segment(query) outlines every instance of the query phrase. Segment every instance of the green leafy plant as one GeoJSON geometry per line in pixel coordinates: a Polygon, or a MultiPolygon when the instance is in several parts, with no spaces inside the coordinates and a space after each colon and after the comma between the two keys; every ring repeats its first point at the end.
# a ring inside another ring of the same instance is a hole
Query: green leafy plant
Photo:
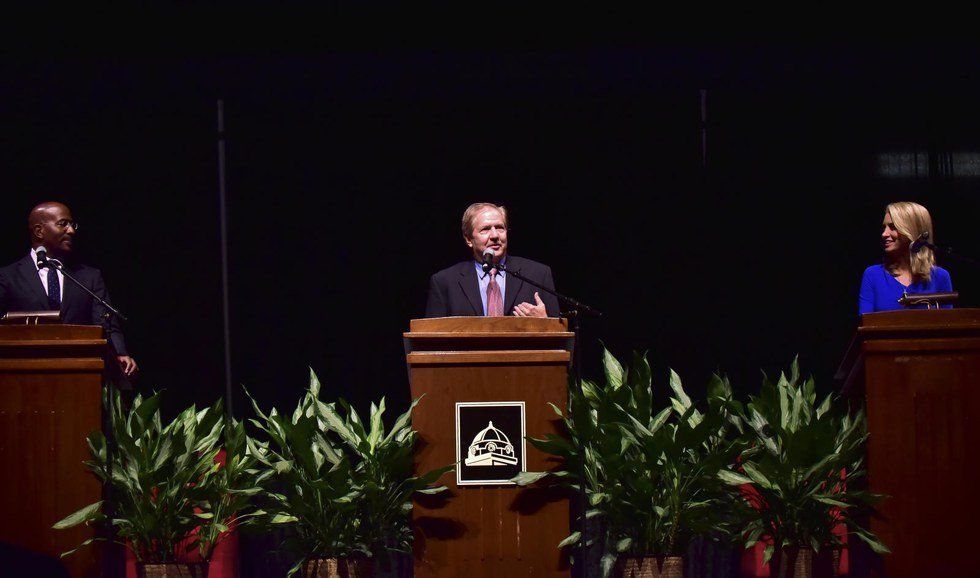
{"type": "Polygon", "coordinates": [[[383,421],[386,402],[372,403],[367,424],[347,402],[325,403],[319,399],[320,383],[311,369],[308,390],[290,417],[280,414],[274,408],[266,415],[252,399],[257,418],[250,421],[269,438],[265,441],[248,439],[252,453],[267,470],[277,490],[268,492],[262,520],[270,526],[289,525],[294,529],[283,545],[301,557],[291,570],[291,575],[309,558],[364,556],[386,557],[390,551],[410,552],[411,542],[409,519],[414,492],[434,494],[447,488],[432,486],[444,473],[453,470],[451,466],[412,476],[412,453],[416,435],[411,426],[411,413],[418,401],[396,419],[391,429],[386,432],[383,421]]]}
{"type": "MultiPolygon", "coordinates": [[[[549,477],[577,492],[584,492],[587,502],[586,523],[600,523],[603,554],[600,563],[603,576],[610,573],[619,555],[650,556],[683,555],[692,537],[699,535],[724,535],[732,530],[732,516],[725,515],[735,503],[734,493],[717,476],[733,462],[740,451],[737,433],[738,420],[728,381],[716,376],[708,387],[711,401],[704,411],[697,409],[683,388],[679,376],[671,370],[669,382],[672,393],[667,407],[654,411],[651,370],[644,355],[634,354],[632,365],[625,369],[608,351],[604,352],[605,385],[584,381],[571,389],[569,415],[552,406],[563,420],[569,440],[550,433],[545,439],[528,439],[535,447],[563,459],[561,468],[550,472],[527,472],[514,478],[521,486],[549,477]]],[[[559,545],[592,545],[578,530],[559,545]]]]}
{"type": "MultiPolygon", "coordinates": [[[[190,549],[197,548],[204,559],[208,559],[221,533],[238,520],[246,520],[247,496],[258,492],[254,470],[249,471],[249,460],[235,447],[230,453],[229,468],[223,468],[214,460],[220,450],[225,425],[222,401],[200,411],[193,406],[184,410],[171,422],[164,426],[160,414],[160,393],[148,397],[136,396],[129,409],[125,409],[118,390],[106,390],[104,402],[111,423],[112,443],[98,430],[87,437],[92,460],[84,463],[110,491],[111,505],[101,501],[82,508],[53,525],[58,529],[84,524],[109,524],[115,531],[115,539],[130,548],[141,563],[176,562],[182,542],[190,549]]],[[[231,439],[241,439],[241,424],[234,424],[231,439]]],[[[85,540],[82,546],[102,537],[85,540]]]]}
{"type": "Polygon", "coordinates": [[[783,372],[775,382],[765,377],[759,395],[751,398],[745,418],[749,445],[741,457],[741,472],[722,472],[722,478],[731,484],[752,487],[744,496],[750,508],[746,508],[745,543],[747,548],[762,540],[768,540],[764,559],[768,561],[776,548],[793,547],[811,548],[817,552],[824,547],[843,547],[843,541],[833,530],[843,523],[850,533],[868,544],[875,552],[884,553],[889,551],[872,533],[860,525],[859,520],[873,513],[873,507],[883,496],[860,489],[860,482],[866,472],[864,468],[865,445],[868,435],[863,410],[853,414],[834,394],[828,394],[818,405],[813,377],[801,381],[797,360],[793,360],[788,376],[783,372]]]}
{"type": "Polygon", "coordinates": [[[232,418],[227,421],[223,430],[224,464],[212,472],[208,484],[208,500],[203,511],[196,515],[200,518],[204,518],[206,522],[199,526],[197,538],[203,559],[210,559],[213,550],[223,534],[234,527],[241,528],[255,523],[264,512],[254,508],[255,499],[263,492],[265,481],[272,473],[259,468],[256,457],[250,451],[244,423],[232,418]]]}

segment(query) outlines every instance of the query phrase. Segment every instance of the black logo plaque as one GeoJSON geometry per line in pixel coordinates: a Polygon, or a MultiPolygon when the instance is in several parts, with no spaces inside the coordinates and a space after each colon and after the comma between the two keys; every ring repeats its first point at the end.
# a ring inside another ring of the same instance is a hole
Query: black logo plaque
{"type": "Polygon", "coordinates": [[[523,401],[511,402],[456,402],[456,427],[457,485],[509,485],[512,477],[525,470],[525,407],[523,401]]]}

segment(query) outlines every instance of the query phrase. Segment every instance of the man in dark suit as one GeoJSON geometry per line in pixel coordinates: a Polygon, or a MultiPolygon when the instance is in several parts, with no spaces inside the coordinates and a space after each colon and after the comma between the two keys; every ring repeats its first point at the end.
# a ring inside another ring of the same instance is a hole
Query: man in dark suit
{"type": "Polygon", "coordinates": [[[59,310],[62,323],[103,325],[120,369],[127,377],[139,370],[135,360],[128,355],[118,319],[107,315],[105,307],[53,268],[39,267],[37,263],[37,249],[44,246],[49,258],[55,258],[62,262],[66,270],[84,286],[106,301],[110,301],[100,270],[71,262],[77,226],[67,206],[56,202],[45,202],[32,209],[28,220],[31,245],[30,254],[0,270],[0,316],[9,311],[30,311],[59,310]]]}
{"type": "Polygon", "coordinates": [[[546,265],[528,259],[507,255],[507,210],[503,207],[488,203],[473,203],[464,213],[462,220],[463,237],[472,254],[472,258],[436,273],[431,277],[425,317],[463,316],[501,316],[507,314],[530,317],[558,317],[559,309],[557,299],[550,294],[537,291],[535,287],[507,273],[493,269],[484,273],[482,266],[484,252],[493,251],[493,263],[504,263],[508,271],[514,271],[552,290],[554,285],[551,269],[546,265]]]}

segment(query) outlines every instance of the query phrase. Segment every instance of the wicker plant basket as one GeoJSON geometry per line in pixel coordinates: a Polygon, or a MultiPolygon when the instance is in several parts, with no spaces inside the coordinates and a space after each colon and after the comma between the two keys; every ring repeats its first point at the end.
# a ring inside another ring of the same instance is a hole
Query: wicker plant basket
{"type": "Polygon", "coordinates": [[[808,548],[787,547],[775,551],[770,561],[771,573],[772,578],[813,578],[813,573],[814,551],[808,548]]]}
{"type": "Polygon", "coordinates": [[[683,578],[684,558],[679,556],[670,556],[666,557],[631,557],[621,558],[617,564],[618,570],[617,575],[623,578],[683,578]]]}
{"type": "Polygon", "coordinates": [[[136,573],[139,578],[207,578],[209,566],[206,562],[198,563],[136,563],[136,573]]]}
{"type": "Polygon", "coordinates": [[[374,566],[371,559],[360,557],[343,557],[341,558],[316,558],[308,560],[302,567],[302,578],[370,578],[374,566]]]}
{"type": "Polygon", "coordinates": [[[841,576],[841,550],[837,548],[826,548],[817,553],[810,549],[792,548],[787,548],[782,550],[777,550],[770,561],[770,575],[774,578],[836,578],[841,576]]]}

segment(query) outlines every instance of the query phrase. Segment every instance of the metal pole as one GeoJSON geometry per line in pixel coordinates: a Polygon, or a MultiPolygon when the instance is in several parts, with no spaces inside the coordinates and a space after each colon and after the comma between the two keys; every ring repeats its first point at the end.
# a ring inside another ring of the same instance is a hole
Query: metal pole
{"type": "Polygon", "coordinates": [[[707,99],[707,89],[699,89],[700,135],[700,148],[701,164],[703,169],[707,169],[708,165],[708,131],[707,116],[708,112],[707,99]]]}
{"type": "Polygon", "coordinates": [[[218,170],[219,204],[221,263],[223,327],[225,379],[225,395],[226,411],[228,416],[234,416],[233,404],[231,362],[230,323],[229,305],[227,209],[225,161],[224,101],[219,99],[217,103],[217,136],[218,170]]]}

